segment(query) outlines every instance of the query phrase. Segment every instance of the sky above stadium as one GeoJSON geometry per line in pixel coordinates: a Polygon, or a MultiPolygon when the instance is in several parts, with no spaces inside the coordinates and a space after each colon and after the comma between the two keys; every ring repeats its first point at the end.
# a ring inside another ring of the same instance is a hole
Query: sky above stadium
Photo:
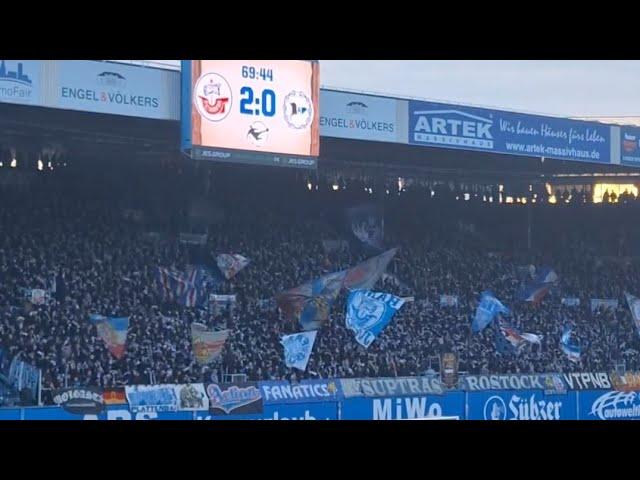
{"type": "Polygon", "coordinates": [[[640,61],[464,61],[359,60],[355,61],[333,60],[321,60],[321,84],[325,87],[344,88],[451,102],[570,117],[589,116],[640,116],[640,61]]]}
{"type": "MultiPolygon", "coordinates": [[[[568,117],[609,116],[631,116],[640,117],[640,61],[512,60],[494,61],[490,60],[321,60],[321,83],[323,87],[342,88],[405,97],[412,97],[433,100],[568,117]]],[[[179,65],[179,61],[157,61],[179,65]]]]}

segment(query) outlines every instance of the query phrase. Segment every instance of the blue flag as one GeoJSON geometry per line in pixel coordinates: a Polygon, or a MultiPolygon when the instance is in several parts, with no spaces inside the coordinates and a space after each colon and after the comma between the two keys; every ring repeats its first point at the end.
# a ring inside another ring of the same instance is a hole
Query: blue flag
{"type": "Polygon", "coordinates": [[[488,325],[491,323],[495,315],[502,313],[508,315],[510,314],[510,310],[506,307],[489,291],[486,291],[481,294],[480,302],[477,308],[475,316],[472,323],[472,329],[473,333],[477,333],[483,330],[488,325]]]}
{"type": "Polygon", "coordinates": [[[558,279],[556,272],[551,267],[540,267],[537,271],[535,279],[524,286],[520,291],[518,296],[519,300],[524,301],[531,302],[536,305],[540,303],[543,298],[548,294],[551,287],[558,279]]]}
{"type": "Polygon", "coordinates": [[[290,368],[294,368],[305,371],[312,351],[317,334],[316,330],[289,335],[284,335],[280,341],[284,348],[284,357],[286,366],[290,368]]]}
{"type": "Polygon", "coordinates": [[[560,342],[560,346],[563,352],[567,355],[569,360],[573,362],[579,362],[581,355],[581,347],[571,341],[571,329],[569,326],[565,326],[561,338],[560,342]]]}
{"type": "Polygon", "coordinates": [[[355,290],[350,293],[347,303],[346,322],[346,326],[355,333],[357,342],[366,347],[372,343],[401,307],[404,304],[405,300],[390,294],[374,292],[365,290],[355,290]]]}

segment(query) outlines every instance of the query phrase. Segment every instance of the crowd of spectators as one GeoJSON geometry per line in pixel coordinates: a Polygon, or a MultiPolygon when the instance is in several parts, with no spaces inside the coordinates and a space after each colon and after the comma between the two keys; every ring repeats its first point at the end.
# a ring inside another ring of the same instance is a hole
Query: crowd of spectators
{"type": "Polygon", "coordinates": [[[289,171],[237,171],[229,168],[207,169],[169,164],[150,169],[136,166],[104,172],[72,167],[37,173],[17,187],[6,181],[0,188],[0,349],[42,369],[42,388],[91,385],[109,387],[131,384],[221,381],[224,374],[246,374],[248,380],[420,375],[438,371],[437,357],[443,352],[457,352],[461,373],[608,371],[623,362],[628,370],[640,368],[640,341],[624,299],[624,292],[640,293],[640,271],[634,248],[640,235],[632,219],[639,206],[631,204],[547,204],[509,205],[472,196],[466,201],[445,185],[434,189],[421,187],[371,193],[358,181],[334,188],[330,182],[289,171]],[[353,266],[371,255],[353,246],[326,252],[322,240],[349,240],[342,217],[343,208],[366,202],[380,203],[385,211],[385,243],[401,248],[375,289],[412,297],[368,350],[359,345],[344,324],[345,294],[340,295],[325,326],[320,331],[306,372],[290,370],[284,365],[280,336],[300,330],[297,324],[285,320],[273,301],[274,295],[323,274],[353,266]],[[217,312],[165,303],[154,284],[155,266],[182,268],[191,261],[189,249],[176,240],[179,232],[202,227],[203,220],[209,233],[205,254],[240,253],[252,263],[215,292],[236,294],[236,306],[217,312]],[[489,289],[514,311],[509,321],[521,330],[544,336],[540,345],[527,346],[516,355],[500,355],[494,346],[495,325],[473,336],[469,327],[481,291],[489,289]],[[192,355],[190,325],[195,321],[231,331],[222,356],[211,365],[199,366],[192,355]],[[88,318],[91,313],[131,317],[125,356],[119,360],[110,354],[88,318]],[[560,279],[539,306],[516,300],[528,266],[552,265],[560,279]],[[558,346],[564,325],[572,325],[576,342],[584,348],[580,363],[571,363],[558,346]],[[51,298],[43,305],[32,305],[25,297],[25,288],[49,290],[51,298]],[[618,309],[590,311],[590,298],[618,299],[618,309]],[[458,307],[441,307],[441,294],[458,295],[458,307]],[[579,297],[580,306],[563,306],[562,297],[579,297]],[[192,213],[194,204],[210,206],[196,218],[192,213]]]}

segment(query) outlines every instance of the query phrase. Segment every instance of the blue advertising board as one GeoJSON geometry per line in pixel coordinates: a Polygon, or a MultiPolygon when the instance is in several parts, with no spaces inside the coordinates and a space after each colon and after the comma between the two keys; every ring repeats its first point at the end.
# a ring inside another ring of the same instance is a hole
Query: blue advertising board
{"type": "Polygon", "coordinates": [[[313,403],[297,403],[264,405],[264,409],[262,413],[238,415],[212,416],[208,411],[204,412],[196,412],[195,419],[198,420],[338,420],[338,406],[337,402],[315,402],[313,403]]]}
{"type": "Polygon", "coordinates": [[[447,416],[464,418],[464,404],[465,400],[463,392],[450,392],[443,395],[426,395],[399,397],[374,398],[358,397],[345,399],[342,403],[341,419],[348,420],[400,420],[420,418],[431,416],[447,416]]]}
{"type": "Polygon", "coordinates": [[[482,151],[523,156],[544,157],[585,162],[609,163],[611,155],[611,126],[598,123],[470,107],[412,100],[409,104],[409,144],[416,145],[482,151]]]}
{"type": "Polygon", "coordinates": [[[636,391],[626,392],[612,390],[608,391],[598,390],[600,391],[585,391],[579,393],[579,404],[578,419],[583,420],[640,420],[640,395],[636,391]]]}
{"type": "Polygon", "coordinates": [[[276,404],[303,403],[337,401],[342,398],[342,390],[340,380],[304,380],[297,384],[291,384],[285,381],[271,381],[259,382],[259,386],[262,396],[264,404],[276,404]]]}
{"type": "Polygon", "coordinates": [[[56,407],[24,408],[24,420],[193,420],[193,412],[186,411],[172,412],[144,412],[132,413],[126,405],[120,405],[118,406],[109,406],[101,413],[97,415],[88,415],[75,414],[68,412],[61,407],[56,407]]]}
{"type": "Polygon", "coordinates": [[[546,394],[540,390],[503,390],[499,391],[467,392],[467,419],[474,420],[575,420],[577,416],[577,409],[576,392],[569,392],[565,394],[546,394]]]}
{"type": "Polygon", "coordinates": [[[632,127],[620,127],[620,153],[621,163],[625,165],[640,166],[640,128],[632,127]]]}
{"type": "Polygon", "coordinates": [[[0,408],[0,421],[7,420],[21,420],[21,409],[17,408],[0,408]]]}

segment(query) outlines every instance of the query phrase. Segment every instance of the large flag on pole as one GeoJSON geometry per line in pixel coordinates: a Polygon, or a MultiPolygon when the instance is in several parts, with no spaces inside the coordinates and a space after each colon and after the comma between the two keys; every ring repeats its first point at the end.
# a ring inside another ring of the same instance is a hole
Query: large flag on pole
{"type": "Polygon", "coordinates": [[[472,332],[477,333],[481,331],[492,322],[493,318],[498,314],[510,315],[510,310],[505,306],[489,291],[486,291],[481,294],[481,298],[472,323],[472,332]]]}
{"type": "Polygon", "coordinates": [[[348,270],[344,282],[345,289],[353,290],[371,290],[385,271],[388,265],[398,251],[398,248],[393,248],[381,254],[371,258],[363,262],[348,270]]]}
{"type": "Polygon", "coordinates": [[[276,295],[276,301],[287,319],[297,319],[303,330],[315,330],[321,327],[328,318],[330,309],[342,287],[346,271],[341,271],[328,274],[299,286],[276,295]]]}
{"type": "Polygon", "coordinates": [[[250,259],[238,254],[219,254],[216,258],[217,266],[227,280],[233,278],[236,274],[250,263],[250,259]]]}
{"type": "Polygon", "coordinates": [[[406,301],[404,299],[390,294],[361,290],[355,290],[350,293],[347,301],[346,326],[355,333],[356,341],[367,348],[378,336],[406,301]]]}
{"type": "Polygon", "coordinates": [[[360,242],[377,250],[378,252],[382,250],[384,242],[384,215],[382,209],[378,206],[371,204],[367,204],[350,208],[346,210],[347,220],[350,231],[360,242]]]}
{"type": "Polygon", "coordinates": [[[156,278],[159,285],[164,301],[176,302],[187,307],[194,307],[201,304],[206,298],[206,280],[209,276],[204,268],[192,266],[183,272],[173,269],[169,269],[161,267],[157,267],[156,278]]]}
{"type": "Polygon", "coordinates": [[[540,267],[537,272],[536,276],[533,281],[528,283],[524,288],[522,288],[519,295],[519,299],[523,301],[531,302],[535,305],[539,304],[545,296],[549,293],[550,289],[558,279],[556,272],[551,267],[540,267]]]}
{"type": "Polygon", "coordinates": [[[191,326],[192,340],[192,346],[195,359],[200,365],[210,363],[221,355],[224,345],[229,335],[230,330],[211,331],[207,329],[205,325],[193,322],[191,326]]]}
{"type": "Polygon", "coordinates": [[[286,366],[290,368],[295,368],[305,372],[312,351],[317,334],[317,330],[282,336],[281,343],[284,348],[284,357],[286,366]]]}
{"type": "Polygon", "coordinates": [[[576,344],[571,341],[571,328],[568,326],[566,326],[563,331],[560,342],[560,346],[562,350],[568,357],[570,361],[575,362],[579,362],[581,355],[581,348],[576,344]]]}
{"type": "Polygon", "coordinates": [[[122,358],[125,352],[127,333],[128,335],[129,321],[129,317],[107,317],[106,320],[100,321],[96,323],[97,332],[99,337],[104,341],[106,346],[114,357],[118,359],[122,358]]]}
{"type": "Polygon", "coordinates": [[[638,333],[640,336],[640,298],[634,296],[626,292],[625,293],[625,297],[627,301],[632,317],[638,333]]]}

